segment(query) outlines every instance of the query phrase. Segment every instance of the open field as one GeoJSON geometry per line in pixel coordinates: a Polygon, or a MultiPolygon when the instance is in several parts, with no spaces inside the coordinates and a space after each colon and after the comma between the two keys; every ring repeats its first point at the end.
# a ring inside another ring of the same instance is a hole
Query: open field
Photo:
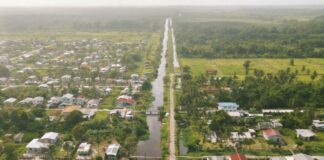
{"type": "Polygon", "coordinates": [[[244,78],[245,74],[245,70],[243,66],[244,61],[249,60],[251,61],[250,72],[252,75],[254,69],[261,69],[268,73],[274,73],[282,69],[287,69],[288,67],[293,71],[298,70],[298,79],[303,80],[310,80],[310,75],[307,74],[307,70],[309,70],[311,74],[313,71],[317,71],[318,75],[324,75],[324,59],[318,58],[294,59],[294,66],[290,66],[290,59],[270,59],[266,58],[254,59],[212,59],[190,58],[181,58],[180,62],[182,66],[186,66],[186,65],[190,66],[193,73],[193,75],[197,75],[206,73],[206,70],[212,68],[217,70],[219,76],[232,76],[235,72],[240,79],[244,78]],[[302,71],[302,66],[306,67],[305,71],[302,71]]]}

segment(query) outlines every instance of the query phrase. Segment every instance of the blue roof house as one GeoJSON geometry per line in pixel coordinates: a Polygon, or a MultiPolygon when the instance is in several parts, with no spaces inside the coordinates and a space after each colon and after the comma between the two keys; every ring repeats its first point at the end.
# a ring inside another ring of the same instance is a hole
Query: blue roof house
{"type": "Polygon", "coordinates": [[[237,111],[239,107],[239,105],[237,103],[233,102],[219,102],[218,105],[218,110],[223,110],[229,112],[237,111]]]}

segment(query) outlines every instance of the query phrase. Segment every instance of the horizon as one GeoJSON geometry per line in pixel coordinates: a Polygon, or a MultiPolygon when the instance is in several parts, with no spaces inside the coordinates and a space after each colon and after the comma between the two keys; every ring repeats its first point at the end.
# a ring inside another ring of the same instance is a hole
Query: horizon
{"type": "Polygon", "coordinates": [[[217,0],[219,1],[211,0],[176,0],[178,1],[172,0],[140,0],[142,1],[136,0],[93,0],[95,1],[87,0],[83,0],[82,2],[75,0],[55,0],[57,1],[51,0],[12,0],[0,2],[0,8],[12,8],[20,7],[18,8],[33,7],[156,7],[179,6],[324,6],[324,1],[318,0],[261,0],[263,1],[255,0],[217,0]]]}

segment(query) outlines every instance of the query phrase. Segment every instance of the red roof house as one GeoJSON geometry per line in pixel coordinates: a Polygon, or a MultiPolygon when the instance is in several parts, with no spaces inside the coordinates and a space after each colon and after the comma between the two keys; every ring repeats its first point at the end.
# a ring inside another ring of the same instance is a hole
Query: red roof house
{"type": "Polygon", "coordinates": [[[270,128],[268,129],[267,129],[263,131],[263,135],[266,140],[273,140],[277,142],[281,142],[281,136],[279,132],[280,131],[278,131],[274,129],[270,128]]]}
{"type": "Polygon", "coordinates": [[[245,155],[237,153],[230,155],[230,160],[247,160],[247,157],[246,159],[245,155]]]}

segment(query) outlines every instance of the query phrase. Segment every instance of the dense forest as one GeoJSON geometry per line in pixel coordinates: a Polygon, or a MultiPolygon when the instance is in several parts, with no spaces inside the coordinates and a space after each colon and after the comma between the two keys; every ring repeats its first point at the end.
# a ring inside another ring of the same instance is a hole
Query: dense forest
{"type": "Polygon", "coordinates": [[[143,32],[148,31],[159,31],[163,25],[164,20],[168,15],[167,11],[157,8],[98,8],[39,8],[35,9],[31,8],[0,8],[0,15],[1,19],[0,24],[0,33],[10,33],[19,31],[28,32],[37,31],[46,32],[50,31],[69,32],[94,32],[117,31],[139,31],[143,32]]]}
{"type": "Polygon", "coordinates": [[[250,57],[284,58],[287,57],[295,57],[299,58],[308,57],[324,57],[324,34],[324,21],[323,17],[317,17],[307,21],[287,20],[279,23],[269,22],[265,22],[237,21],[217,21],[191,22],[185,21],[177,23],[177,25],[178,51],[182,56],[189,57],[216,58],[223,57],[233,58],[250,57]]]}

